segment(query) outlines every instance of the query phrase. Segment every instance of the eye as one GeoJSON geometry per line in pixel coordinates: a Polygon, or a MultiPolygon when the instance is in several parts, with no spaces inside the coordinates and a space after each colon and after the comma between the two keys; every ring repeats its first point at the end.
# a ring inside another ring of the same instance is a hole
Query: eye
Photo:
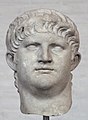
{"type": "Polygon", "coordinates": [[[65,49],[64,48],[64,47],[60,45],[54,43],[52,44],[51,45],[51,49],[53,53],[57,53],[57,54],[65,49]]]}
{"type": "Polygon", "coordinates": [[[29,50],[33,51],[38,49],[40,45],[39,43],[32,43],[25,46],[28,50],[29,50]]]}

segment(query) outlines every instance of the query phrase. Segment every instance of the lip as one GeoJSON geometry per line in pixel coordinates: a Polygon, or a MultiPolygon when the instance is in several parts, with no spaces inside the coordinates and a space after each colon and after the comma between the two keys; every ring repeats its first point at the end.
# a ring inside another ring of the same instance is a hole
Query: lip
{"type": "Polygon", "coordinates": [[[35,68],[36,71],[39,72],[47,74],[53,71],[55,69],[49,68],[35,68]]]}

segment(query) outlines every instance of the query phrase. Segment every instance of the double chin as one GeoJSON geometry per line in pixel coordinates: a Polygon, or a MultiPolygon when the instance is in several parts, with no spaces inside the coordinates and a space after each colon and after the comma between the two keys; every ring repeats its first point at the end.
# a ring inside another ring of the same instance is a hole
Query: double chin
{"type": "Polygon", "coordinates": [[[41,89],[37,90],[37,93],[33,88],[32,90],[33,94],[27,89],[23,88],[25,87],[19,86],[20,88],[19,87],[20,101],[20,108],[22,113],[27,114],[31,114],[44,115],[48,116],[57,115],[61,115],[66,113],[70,109],[72,102],[71,87],[71,81],[69,81],[65,88],[61,91],[59,93],[56,89],[56,92],[55,89],[53,93],[52,91],[52,87],[48,89],[41,89]]]}

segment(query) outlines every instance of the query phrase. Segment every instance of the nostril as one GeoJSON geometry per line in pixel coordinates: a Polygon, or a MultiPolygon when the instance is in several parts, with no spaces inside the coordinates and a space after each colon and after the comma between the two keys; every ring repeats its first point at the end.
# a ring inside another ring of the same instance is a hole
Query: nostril
{"type": "Polygon", "coordinates": [[[48,60],[49,63],[53,62],[51,61],[53,60],[48,60]]]}
{"type": "Polygon", "coordinates": [[[52,60],[38,60],[39,63],[45,63],[43,64],[50,63],[52,62],[52,60]]]}
{"type": "Polygon", "coordinates": [[[38,60],[39,63],[43,62],[41,61],[43,60],[38,60]]]}

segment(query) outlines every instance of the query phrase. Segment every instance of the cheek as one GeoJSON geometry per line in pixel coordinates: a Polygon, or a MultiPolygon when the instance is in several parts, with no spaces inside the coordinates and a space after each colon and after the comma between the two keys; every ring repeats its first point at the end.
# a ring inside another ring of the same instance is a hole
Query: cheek
{"type": "Polygon", "coordinates": [[[19,52],[17,57],[20,58],[18,60],[18,64],[19,64],[24,67],[29,66],[30,66],[37,60],[37,56],[35,52],[30,52],[27,50],[21,50],[23,51],[19,52]]]}
{"type": "Polygon", "coordinates": [[[57,56],[54,57],[55,66],[60,70],[65,70],[63,69],[67,70],[70,69],[71,65],[71,54],[69,53],[70,54],[63,53],[65,54],[62,53],[61,55],[57,56]]]}
{"type": "Polygon", "coordinates": [[[20,54],[19,52],[18,59],[19,57],[18,61],[17,68],[18,77],[21,79],[25,79],[25,77],[29,76],[33,73],[32,72],[34,69],[37,57],[35,57],[37,56],[28,52],[23,53],[25,52],[21,52],[20,54]]]}
{"type": "Polygon", "coordinates": [[[62,86],[67,84],[70,76],[70,72],[71,62],[71,58],[70,54],[68,55],[69,54],[64,54],[64,56],[59,56],[58,59],[57,58],[55,62],[56,74],[57,72],[56,76],[58,79],[58,84],[60,84],[61,85],[62,83],[62,86]]]}
{"type": "Polygon", "coordinates": [[[24,57],[25,58],[20,58],[17,66],[17,75],[19,80],[19,84],[21,84],[23,86],[27,86],[27,84],[30,85],[27,83],[30,83],[26,81],[30,81],[30,76],[32,72],[32,70],[33,70],[31,61],[24,57]]]}
{"type": "Polygon", "coordinates": [[[19,60],[17,67],[17,71],[22,74],[26,74],[27,72],[28,71],[29,71],[33,63],[34,62],[30,59],[26,57],[25,59],[25,57],[20,59],[19,60]]]}

